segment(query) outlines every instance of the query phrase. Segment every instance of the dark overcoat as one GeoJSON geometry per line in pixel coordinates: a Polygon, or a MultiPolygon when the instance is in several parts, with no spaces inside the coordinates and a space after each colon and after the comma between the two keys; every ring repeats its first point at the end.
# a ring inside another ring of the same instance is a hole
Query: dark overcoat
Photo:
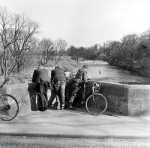
{"type": "Polygon", "coordinates": [[[50,78],[48,76],[48,71],[45,69],[38,69],[34,70],[34,72],[32,78],[32,82],[34,82],[36,86],[35,87],[35,91],[37,95],[37,106],[38,110],[43,111],[45,111],[47,109],[48,105],[48,100],[47,96],[48,84],[50,82],[50,78]]]}

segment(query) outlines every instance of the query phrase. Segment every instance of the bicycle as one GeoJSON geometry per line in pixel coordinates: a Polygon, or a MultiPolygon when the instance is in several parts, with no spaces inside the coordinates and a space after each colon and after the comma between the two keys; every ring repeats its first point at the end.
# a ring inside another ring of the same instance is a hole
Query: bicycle
{"type": "Polygon", "coordinates": [[[15,97],[9,94],[0,94],[0,119],[2,119],[4,121],[10,121],[14,119],[18,114],[19,110],[19,105],[15,97]]]}
{"type": "Polygon", "coordinates": [[[86,110],[92,115],[98,116],[99,115],[105,112],[108,106],[108,104],[107,100],[104,95],[103,95],[99,92],[100,90],[100,84],[99,84],[95,82],[93,82],[92,87],[90,86],[86,86],[86,85],[85,81],[83,84],[82,82],[83,86],[82,88],[80,84],[80,88],[78,92],[78,93],[82,93],[83,91],[83,97],[81,101],[81,104],[85,104],[86,110]],[[85,89],[87,88],[91,88],[91,90],[87,96],[86,98],[85,95],[85,89]]]}

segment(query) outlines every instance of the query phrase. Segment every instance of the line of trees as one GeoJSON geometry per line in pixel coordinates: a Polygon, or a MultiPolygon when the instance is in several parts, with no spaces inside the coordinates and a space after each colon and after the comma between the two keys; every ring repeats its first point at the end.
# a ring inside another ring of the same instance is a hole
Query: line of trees
{"type": "Polygon", "coordinates": [[[83,47],[78,47],[78,48],[74,46],[70,46],[67,51],[67,53],[70,57],[71,55],[71,58],[77,61],[86,59],[89,60],[95,60],[97,58],[97,54],[99,53],[98,45],[97,44],[95,45],[87,48],[83,47]]]}
{"type": "Polygon", "coordinates": [[[144,76],[149,77],[150,77],[150,30],[147,31],[143,33],[139,36],[136,34],[130,34],[125,36],[119,41],[114,41],[106,42],[101,48],[99,53],[98,58],[99,59],[107,61],[110,65],[113,65],[122,68],[137,72],[144,76]]]}

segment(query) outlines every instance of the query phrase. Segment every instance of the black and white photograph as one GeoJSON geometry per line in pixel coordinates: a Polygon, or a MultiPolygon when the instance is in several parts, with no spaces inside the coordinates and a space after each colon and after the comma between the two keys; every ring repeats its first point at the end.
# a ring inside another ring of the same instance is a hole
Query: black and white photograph
{"type": "Polygon", "coordinates": [[[0,148],[150,148],[150,0],[0,0],[0,148]]]}

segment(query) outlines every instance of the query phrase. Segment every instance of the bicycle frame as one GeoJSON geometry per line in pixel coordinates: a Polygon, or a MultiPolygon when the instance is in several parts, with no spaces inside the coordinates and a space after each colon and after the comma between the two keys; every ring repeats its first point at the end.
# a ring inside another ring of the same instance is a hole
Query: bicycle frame
{"type": "MultiPolygon", "coordinates": [[[[82,93],[83,91],[83,96],[82,101],[84,101],[92,94],[96,92],[95,88],[98,86],[93,86],[98,83],[94,82],[93,82],[92,86],[92,90],[90,91],[86,97],[85,96],[85,92],[86,88],[91,88],[91,86],[86,86],[86,83],[83,84],[83,88],[82,86],[79,87],[81,87],[77,93],[81,92],[82,93]]],[[[98,87],[100,87],[99,85],[98,87]]]]}

